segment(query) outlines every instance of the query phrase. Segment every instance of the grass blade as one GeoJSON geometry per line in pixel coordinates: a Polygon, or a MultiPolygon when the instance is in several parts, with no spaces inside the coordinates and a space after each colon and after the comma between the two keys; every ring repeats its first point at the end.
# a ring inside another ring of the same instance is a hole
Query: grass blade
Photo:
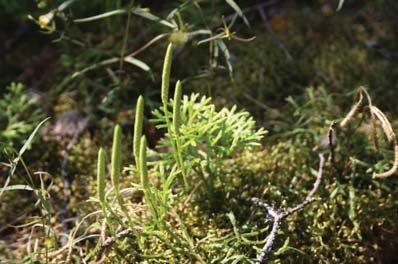
{"type": "Polygon", "coordinates": [[[124,58],[124,61],[140,68],[145,71],[149,71],[151,70],[149,66],[147,64],[142,61],[130,56],[124,58]]]}
{"type": "Polygon", "coordinates": [[[90,22],[106,18],[117,15],[122,14],[128,13],[127,12],[127,11],[123,9],[116,9],[118,10],[114,10],[97,15],[85,18],[75,19],[72,21],[76,23],[81,23],[90,22]]]}
{"type": "Polygon", "coordinates": [[[26,150],[30,147],[33,139],[42,125],[51,118],[49,117],[39,123],[33,131],[25,142],[21,149],[20,149],[19,153],[19,157],[23,155],[26,150]]]}
{"type": "Polygon", "coordinates": [[[4,185],[0,190],[0,197],[2,196],[8,185],[10,183],[11,177],[14,173],[19,162],[26,150],[30,147],[33,140],[38,131],[43,124],[50,119],[50,116],[39,123],[29,136],[22,147],[18,153],[18,156],[12,161],[10,171],[8,176],[6,180],[5,181],[4,185]]]}
{"type": "Polygon", "coordinates": [[[30,186],[26,185],[10,185],[12,186],[8,186],[1,188],[0,189],[2,192],[16,190],[22,190],[33,191],[33,190],[30,186]]]}
{"type": "Polygon", "coordinates": [[[231,63],[231,56],[229,51],[226,45],[223,40],[218,39],[216,40],[215,40],[217,45],[220,49],[223,54],[224,55],[228,70],[231,77],[232,77],[233,71],[233,67],[231,63]]]}
{"type": "Polygon", "coordinates": [[[156,22],[173,29],[177,28],[177,25],[174,24],[166,20],[160,18],[145,10],[145,9],[140,8],[136,8],[132,10],[133,15],[134,14],[140,16],[148,20],[156,22]]]}
{"type": "Polygon", "coordinates": [[[114,63],[119,62],[119,58],[111,58],[97,63],[95,63],[83,69],[72,74],[71,79],[75,78],[89,71],[99,68],[103,66],[109,65],[114,63]]]}

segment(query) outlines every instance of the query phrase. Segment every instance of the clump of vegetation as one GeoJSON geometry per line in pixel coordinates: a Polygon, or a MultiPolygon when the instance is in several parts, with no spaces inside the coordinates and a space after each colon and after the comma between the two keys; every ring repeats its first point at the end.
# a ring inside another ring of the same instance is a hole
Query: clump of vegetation
{"type": "MultiPolygon", "coordinates": [[[[126,253],[131,262],[154,258],[153,262],[161,262],[195,260],[205,264],[212,259],[224,259],[223,255],[213,244],[205,241],[211,238],[195,229],[203,229],[206,225],[203,221],[214,221],[209,213],[216,212],[214,207],[225,194],[219,191],[223,189],[224,179],[220,171],[223,160],[240,148],[246,148],[258,143],[264,133],[263,129],[255,132],[253,120],[249,119],[247,112],[235,113],[236,109],[216,111],[208,98],[198,99],[198,95],[182,98],[181,82],[177,82],[174,99],[169,103],[168,95],[172,48],[171,44],[166,55],[163,77],[162,96],[163,106],[161,110],[155,112],[155,121],[160,129],[166,129],[166,136],[161,139],[159,146],[167,151],[163,153],[154,153],[148,156],[146,137],[142,136],[143,100],[139,99],[134,132],[134,149],[136,164],[130,168],[134,175],[139,174],[140,184],[134,184],[130,192],[143,191],[144,202],[129,204],[122,197],[119,185],[120,179],[120,127],[116,126],[112,155],[111,177],[114,194],[120,209],[115,209],[105,194],[104,150],[99,151],[98,178],[98,199],[103,210],[110,235],[109,242],[118,247],[120,233],[132,240],[122,250],[134,246],[136,253],[126,253]],[[208,220],[203,219],[200,214],[208,215],[208,220]],[[203,206],[204,198],[209,199],[205,204],[206,210],[203,206]],[[148,164],[147,158],[155,159],[148,164]],[[195,243],[199,239],[204,241],[201,243],[195,243]],[[113,230],[122,230],[112,234],[113,230]],[[218,197],[214,196],[218,190],[218,197]]],[[[229,257],[232,259],[245,257],[242,250],[229,257]]]]}
{"type": "Polygon", "coordinates": [[[30,95],[22,83],[11,83],[6,89],[5,93],[0,100],[0,144],[2,147],[1,156],[5,157],[8,155],[13,155],[15,150],[20,148],[24,140],[31,132],[43,117],[43,111],[38,108],[38,104],[39,96],[32,93],[30,95]]]}
{"type": "MultiPolygon", "coordinates": [[[[247,112],[236,112],[235,108],[217,110],[205,96],[200,99],[198,94],[182,97],[182,83],[177,82],[173,101],[168,98],[172,48],[170,43],[165,59],[161,94],[163,106],[154,112],[153,122],[166,133],[159,143],[159,152],[148,150],[146,137],[143,133],[144,99],[140,97],[137,104],[133,143],[135,163],[122,170],[123,163],[122,148],[123,141],[121,127],[115,125],[109,175],[107,171],[106,151],[101,148],[98,154],[96,198],[90,199],[90,203],[98,204],[97,210],[87,214],[70,231],[64,245],[57,249],[58,234],[50,226],[37,243],[42,246],[50,239],[54,245],[33,251],[29,258],[40,259],[42,253],[47,260],[65,259],[69,261],[98,260],[163,263],[193,261],[201,263],[238,261],[263,263],[266,258],[276,262],[281,260],[308,261],[315,258],[324,262],[350,260],[360,263],[371,261],[382,261],[384,249],[372,248],[370,243],[381,243],[372,236],[376,229],[395,230],[394,205],[397,197],[391,193],[391,183],[387,185],[369,177],[369,171],[377,171],[381,167],[368,164],[368,159],[376,154],[371,150],[356,157],[350,150],[367,149],[371,142],[364,137],[357,137],[355,143],[351,142],[352,137],[339,137],[341,132],[333,124],[327,134],[329,142],[314,149],[314,144],[325,132],[324,128],[334,110],[333,98],[321,89],[309,89],[307,103],[303,108],[292,96],[290,100],[295,115],[301,116],[302,124],[288,134],[280,133],[262,149],[258,144],[265,132],[261,129],[255,131],[255,124],[247,112]],[[318,173],[313,168],[317,168],[315,152],[329,152],[328,166],[326,171],[322,155],[318,173]],[[269,218],[265,217],[263,212],[250,206],[250,201],[256,205],[265,208],[269,218]],[[310,115],[316,109],[322,110],[322,114],[310,115]],[[89,237],[99,237],[94,241],[89,243],[89,237]],[[311,122],[304,122],[306,117],[312,117],[311,122]],[[314,196],[319,192],[321,201],[314,196]],[[286,234],[277,236],[278,230],[286,234]],[[304,201],[297,205],[298,198],[304,201]],[[321,96],[313,96],[321,91],[321,96]]],[[[381,123],[381,127],[391,141],[394,137],[391,126],[382,112],[371,105],[371,112],[381,123]]],[[[351,120],[357,112],[366,90],[360,88],[360,99],[341,122],[341,128],[348,129],[347,120],[351,120]]],[[[40,195],[45,219],[51,215],[47,199],[40,195]]],[[[24,187],[40,194],[45,190],[43,186],[36,191],[34,187],[24,187]]],[[[389,245],[395,245],[394,240],[387,240],[389,245]]],[[[347,133],[355,133],[355,129],[347,133]]]]}

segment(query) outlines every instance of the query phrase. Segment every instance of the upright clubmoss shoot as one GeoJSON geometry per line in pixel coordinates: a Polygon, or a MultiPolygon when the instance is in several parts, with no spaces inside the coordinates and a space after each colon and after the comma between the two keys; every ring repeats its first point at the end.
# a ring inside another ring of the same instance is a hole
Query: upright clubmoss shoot
{"type": "Polygon", "coordinates": [[[171,67],[172,63],[173,49],[173,45],[174,44],[170,43],[167,48],[166,54],[164,60],[162,76],[162,77],[161,98],[164,105],[167,105],[168,99],[169,88],[170,80],[171,67]]]}
{"type": "Polygon", "coordinates": [[[119,184],[120,180],[121,162],[121,129],[119,125],[116,125],[114,131],[112,150],[111,163],[111,179],[113,187],[117,195],[119,194],[119,184]]]}
{"type": "MultiPolygon", "coordinates": [[[[178,131],[178,122],[179,116],[178,111],[173,111],[173,125],[169,120],[168,103],[169,88],[170,82],[170,76],[172,63],[173,49],[173,45],[171,42],[168,46],[164,60],[162,76],[161,98],[163,106],[163,110],[165,114],[165,119],[169,136],[172,139],[174,133],[176,133],[176,127],[178,131]],[[174,120],[174,117],[177,117],[177,120],[174,120]]],[[[187,181],[185,175],[185,171],[183,167],[182,160],[181,148],[178,147],[178,140],[172,140],[173,153],[174,158],[179,168],[183,175],[184,184],[186,189],[188,188],[187,181]]],[[[181,84],[177,83],[176,89],[180,89],[179,95],[180,99],[178,103],[180,106],[181,96],[181,84]]],[[[178,106],[173,106],[173,110],[177,107],[178,106]]],[[[176,97],[179,94],[175,94],[176,97]]]]}
{"type": "Polygon", "coordinates": [[[182,86],[180,81],[177,81],[175,89],[173,105],[173,129],[175,134],[178,135],[179,135],[179,128],[180,116],[181,100],[182,90],[182,86]]]}
{"type": "Polygon", "coordinates": [[[150,184],[149,182],[147,164],[147,142],[145,136],[141,136],[140,147],[140,151],[139,162],[140,162],[139,166],[141,183],[143,188],[144,193],[147,204],[151,211],[155,224],[158,224],[158,216],[157,209],[155,206],[155,198],[152,193],[150,184]]]}
{"type": "Polygon", "coordinates": [[[135,117],[134,131],[133,140],[133,148],[134,156],[137,168],[138,168],[139,164],[140,146],[140,142],[142,134],[144,109],[144,100],[142,96],[139,96],[137,103],[135,117]]]}
{"type": "Polygon", "coordinates": [[[181,115],[180,110],[181,112],[181,102],[182,90],[182,86],[180,81],[177,81],[175,89],[173,105],[173,118],[172,122],[175,141],[175,146],[178,166],[181,171],[183,177],[184,185],[184,186],[186,190],[189,188],[187,179],[186,178],[186,171],[183,162],[183,157],[181,143],[179,130],[179,126],[181,115]]]}
{"type": "Polygon", "coordinates": [[[106,175],[105,168],[105,152],[103,148],[100,148],[99,152],[98,153],[97,174],[97,195],[99,200],[101,204],[102,207],[105,202],[105,173],[106,175]]]}
{"type": "Polygon", "coordinates": [[[139,166],[140,170],[141,182],[143,186],[144,189],[148,189],[149,185],[148,175],[147,166],[147,154],[146,152],[147,144],[145,136],[143,136],[141,137],[140,148],[140,159],[139,157],[140,164],[139,166]]]}

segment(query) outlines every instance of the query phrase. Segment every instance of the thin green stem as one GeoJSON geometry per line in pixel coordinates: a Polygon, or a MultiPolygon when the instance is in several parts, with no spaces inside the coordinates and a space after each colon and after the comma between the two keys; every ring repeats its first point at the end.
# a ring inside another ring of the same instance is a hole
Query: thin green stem
{"type": "Polygon", "coordinates": [[[182,93],[182,86],[180,81],[177,81],[177,82],[174,95],[173,108],[173,129],[175,140],[175,145],[177,160],[180,169],[182,174],[185,188],[187,190],[189,189],[188,180],[187,182],[186,172],[183,161],[182,148],[181,144],[179,128],[180,118],[181,99],[182,93]]]}
{"type": "MultiPolygon", "coordinates": [[[[152,213],[152,215],[155,221],[155,223],[159,224],[159,215],[157,209],[155,205],[155,198],[152,193],[151,188],[149,181],[147,166],[147,155],[146,151],[147,147],[147,144],[145,136],[141,136],[140,149],[140,155],[139,160],[140,164],[139,167],[141,179],[141,183],[143,187],[144,191],[145,198],[152,213]]],[[[162,224],[160,224],[160,228],[162,228],[162,224]]]]}
{"type": "Polygon", "coordinates": [[[132,13],[131,10],[133,6],[134,0],[132,0],[128,8],[128,15],[126,24],[125,29],[123,42],[121,51],[120,56],[119,70],[121,75],[121,73],[123,69],[124,58],[127,48],[127,44],[130,27],[132,13]]]}

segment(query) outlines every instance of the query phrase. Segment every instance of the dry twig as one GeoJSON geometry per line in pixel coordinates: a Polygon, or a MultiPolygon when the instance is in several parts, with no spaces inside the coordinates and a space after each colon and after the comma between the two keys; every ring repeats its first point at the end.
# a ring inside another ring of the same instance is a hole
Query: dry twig
{"type": "Polygon", "coordinates": [[[302,210],[306,206],[311,203],[315,200],[314,196],[318,189],[319,189],[322,178],[323,173],[324,161],[325,163],[323,153],[319,153],[319,167],[316,179],[312,189],[308,194],[304,201],[296,206],[290,208],[286,210],[279,210],[275,209],[270,205],[258,198],[251,198],[250,201],[253,204],[262,208],[266,211],[267,215],[273,219],[273,224],[271,232],[268,237],[266,242],[261,252],[257,257],[256,264],[260,264],[265,262],[271,251],[274,243],[277,232],[279,229],[283,219],[296,212],[302,210]]]}
{"type": "Polygon", "coordinates": [[[373,105],[370,95],[364,87],[359,87],[359,99],[357,103],[355,103],[349,112],[341,122],[340,125],[342,128],[346,127],[355,114],[357,113],[363,99],[363,95],[365,95],[367,100],[371,118],[372,132],[372,137],[376,150],[379,150],[377,134],[376,131],[376,121],[379,121],[381,126],[384,133],[387,138],[388,142],[394,144],[394,162],[392,168],[385,172],[376,174],[372,177],[377,178],[385,178],[391,176],[397,172],[398,168],[398,144],[395,132],[394,132],[390,122],[384,113],[377,107],[373,105]]]}
{"type": "Polygon", "coordinates": [[[345,128],[351,120],[353,117],[358,111],[360,106],[361,106],[363,99],[363,93],[361,89],[359,92],[359,98],[357,102],[357,103],[354,104],[351,109],[340,123],[340,127],[345,128]]]}
{"type": "Polygon", "coordinates": [[[112,247],[114,243],[118,240],[131,236],[134,234],[132,229],[130,227],[119,232],[113,237],[108,237],[102,244],[97,254],[98,258],[100,258],[104,255],[102,254],[111,247],[112,247]]]}

